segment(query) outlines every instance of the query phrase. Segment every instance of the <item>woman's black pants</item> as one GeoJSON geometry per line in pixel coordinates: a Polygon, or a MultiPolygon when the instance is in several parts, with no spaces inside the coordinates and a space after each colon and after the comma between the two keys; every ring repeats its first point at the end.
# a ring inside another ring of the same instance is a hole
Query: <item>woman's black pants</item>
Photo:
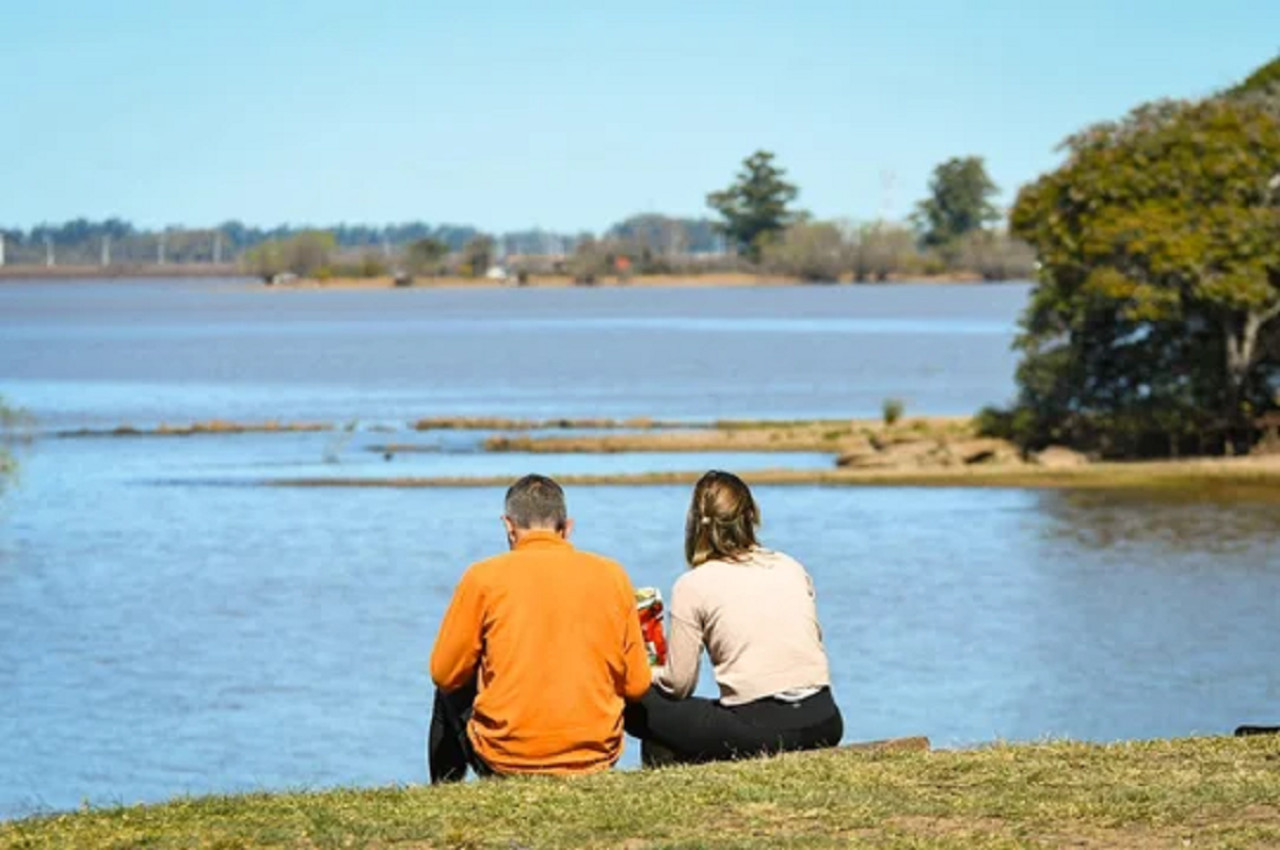
{"type": "Polygon", "coordinates": [[[687,763],[726,760],[787,751],[817,749],[838,745],[843,732],[843,720],[828,687],[803,700],[794,702],[767,697],[746,704],[726,706],[715,700],[695,697],[677,700],[654,686],[639,702],[628,704],[624,716],[626,733],[642,741],[642,759],[647,767],[671,761],[687,763]]]}

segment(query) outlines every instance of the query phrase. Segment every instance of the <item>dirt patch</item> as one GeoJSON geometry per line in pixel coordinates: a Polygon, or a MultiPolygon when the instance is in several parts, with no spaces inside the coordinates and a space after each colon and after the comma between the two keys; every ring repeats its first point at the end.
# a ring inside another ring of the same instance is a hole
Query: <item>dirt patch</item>
{"type": "Polygon", "coordinates": [[[895,816],[884,822],[890,830],[923,839],[946,839],[977,843],[998,840],[1015,840],[1020,844],[1053,848],[1080,848],[1084,850],[1151,850],[1187,846],[1183,841],[1194,835],[1192,830],[1170,828],[1159,831],[1143,826],[1102,829],[1084,825],[1066,830],[1050,829],[1044,832],[998,818],[981,816],[969,817],[945,816],[895,816]]]}
{"type": "Polygon", "coordinates": [[[1037,846],[1086,850],[1161,850],[1175,848],[1204,846],[1271,847],[1280,846],[1280,808],[1256,804],[1239,811],[1195,818],[1192,822],[1162,825],[1134,824],[1105,827],[1086,824],[1054,824],[1038,827],[993,817],[923,816],[895,816],[885,821],[885,827],[926,839],[1011,839],[1037,846]],[[1271,827],[1275,833],[1269,836],[1252,832],[1251,827],[1271,827]]]}

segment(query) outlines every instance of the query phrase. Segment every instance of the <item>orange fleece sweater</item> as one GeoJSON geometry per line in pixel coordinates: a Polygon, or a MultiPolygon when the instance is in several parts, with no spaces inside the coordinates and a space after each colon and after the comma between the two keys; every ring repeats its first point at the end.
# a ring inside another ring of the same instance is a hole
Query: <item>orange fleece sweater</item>
{"type": "Polygon", "coordinates": [[[474,564],[464,573],[442,622],[431,658],[431,676],[439,688],[450,692],[477,678],[477,696],[467,733],[479,756],[498,773],[587,773],[607,768],[617,761],[622,749],[622,711],[625,699],[639,699],[650,686],[650,670],[636,610],[633,587],[622,567],[611,560],[578,550],[553,531],[526,531],[513,551],[474,564]]]}

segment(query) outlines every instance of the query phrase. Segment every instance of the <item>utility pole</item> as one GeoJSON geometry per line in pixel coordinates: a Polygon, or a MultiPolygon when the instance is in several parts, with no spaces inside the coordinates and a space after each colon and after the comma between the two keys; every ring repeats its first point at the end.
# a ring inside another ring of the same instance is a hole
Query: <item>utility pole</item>
{"type": "Polygon", "coordinates": [[[105,267],[109,266],[111,262],[110,239],[110,235],[105,235],[102,237],[101,254],[101,266],[105,267]]]}
{"type": "Polygon", "coordinates": [[[53,267],[55,264],[55,260],[53,242],[51,236],[46,234],[44,239],[46,250],[46,267],[53,267]]]}
{"type": "Polygon", "coordinates": [[[222,242],[222,236],[221,231],[215,231],[214,237],[213,256],[213,263],[216,265],[221,264],[222,242]]]}
{"type": "Polygon", "coordinates": [[[885,222],[889,221],[893,210],[894,198],[894,191],[897,177],[896,172],[890,169],[882,169],[880,173],[881,193],[881,202],[880,219],[885,222]]]}
{"type": "Polygon", "coordinates": [[[0,267],[3,267],[5,263],[5,236],[2,230],[0,232],[0,267]]]}
{"type": "Polygon", "coordinates": [[[157,265],[165,265],[165,258],[167,232],[162,231],[158,236],[157,247],[157,265]]]}

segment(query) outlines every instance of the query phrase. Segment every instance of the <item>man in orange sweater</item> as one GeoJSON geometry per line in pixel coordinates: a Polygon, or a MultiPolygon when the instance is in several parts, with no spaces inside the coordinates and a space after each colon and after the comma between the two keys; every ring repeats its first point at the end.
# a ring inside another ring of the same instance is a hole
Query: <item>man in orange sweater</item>
{"type": "Polygon", "coordinates": [[[650,686],[650,668],[636,610],[633,587],[621,566],[611,560],[575,549],[568,541],[572,528],[561,487],[548,477],[529,474],[507,490],[503,519],[511,551],[474,564],[464,572],[441,624],[431,659],[431,674],[437,690],[429,741],[429,760],[432,782],[462,780],[468,764],[479,774],[578,774],[606,769],[616,762],[622,749],[624,701],[640,699],[650,686]]]}

